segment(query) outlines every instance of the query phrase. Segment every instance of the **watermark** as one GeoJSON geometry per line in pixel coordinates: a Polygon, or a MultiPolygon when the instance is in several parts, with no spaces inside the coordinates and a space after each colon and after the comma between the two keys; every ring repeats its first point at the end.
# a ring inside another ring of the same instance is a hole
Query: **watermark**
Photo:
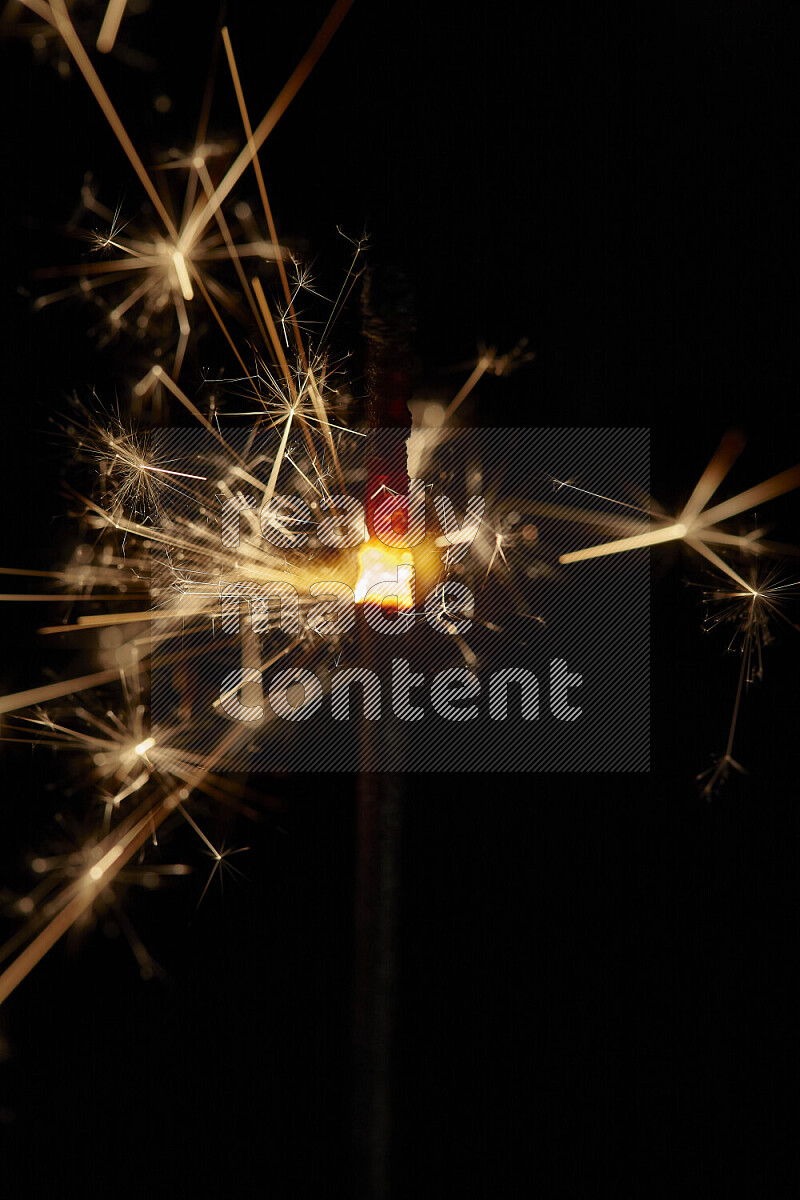
{"type": "Polygon", "coordinates": [[[337,456],[321,464],[301,438],[285,444],[276,470],[276,436],[170,429],[158,431],[159,458],[185,466],[192,485],[169,487],[161,500],[160,536],[153,539],[152,711],[154,719],[173,730],[183,749],[212,758],[217,770],[400,771],[643,771],[649,767],[649,566],[647,549],[564,565],[563,558],[583,546],[644,532],[649,521],[641,500],[649,489],[649,443],[647,430],[462,430],[408,442],[408,484],[403,491],[370,474],[357,433],[340,438],[337,456]]]}

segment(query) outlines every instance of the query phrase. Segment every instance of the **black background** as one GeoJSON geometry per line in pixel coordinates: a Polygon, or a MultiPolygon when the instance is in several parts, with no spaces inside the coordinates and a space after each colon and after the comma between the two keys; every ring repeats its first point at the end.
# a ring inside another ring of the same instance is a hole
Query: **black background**
{"type": "MultiPolygon", "coordinates": [[[[652,426],[654,495],[669,509],[681,505],[725,429],[741,427],[749,445],[724,488],[731,493],[793,464],[797,377],[797,108],[790,4],[690,0],[668,4],[454,5],[357,3],[319,67],[261,156],[280,231],[304,238],[326,283],[345,265],[346,248],[334,229],[372,232],[376,255],[404,265],[417,285],[421,387],[454,389],[464,374],[441,374],[474,355],[479,338],[504,350],[526,335],[537,359],[509,380],[484,380],[468,415],[484,424],[652,426]]],[[[494,1195],[525,1187],[547,1196],[731,1194],[790,1195],[779,1163],[795,1136],[792,965],[796,952],[796,648],[788,625],[768,653],[766,682],[747,697],[736,755],[750,770],[707,804],[693,780],[725,742],[739,664],[720,635],[703,635],[699,565],[670,550],[653,556],[653,769],[649,776],[529,776],[409,778],[404,853],[400,1049],[394,1101],[396,1195],[494,1195]]],[[[167,896],[135,898],[129,914],[169,981],[142,983],[120,939],[58,946],[4,1007],[3,1114],[10,1196],[61,1194],[72,1180],[87,1194],[260,1193],[290,1197],[353,1195],[349,1148],[353,781],[299,778],[263,784],[282,799],[280,815],[236,831],[245,878],[197,903],[201,873],[167,896]]],[[[6,563],[45,568],[75,539],[59,492],[67,449],[48,423],[72,388],[113,395],[115,358],[93,353],[82,309],[62,306],[34,316],[22,295],[37,265],[73,261],[77,248],[55,236],[74,208],[85,169],[95,170],[105,198],[136,210],[138,186],[80,78],[65,82],[14,43],[3,47],[4,268],[3,437],[6,563]]],[[[139,148],[190,141],[218,16],[215,4],[154,4],[123,36],[158,60],[153,76],[105,59],[99,67],[139,148]],[[165,117],[152,104],[164,91],[174,103],[165,117]]],[[[323,18],[325,6],[239,3],[226,11],[252,113],[263,112],[323,18]]],[[[28,751],[4,754],[1,851],[15,879],[56,805],[28,751]]],[[[42,614],[15,606],[4,613],[2,681],[12,692],[37,682],[46,663],[68,670],[66,653],[34,642],[42,614]]],[[[211,130],[237,131],[236,109],[223,72],[211,130]]],[[[790,500],[769,506],[783,540],[792,540],[790,500]]]]}

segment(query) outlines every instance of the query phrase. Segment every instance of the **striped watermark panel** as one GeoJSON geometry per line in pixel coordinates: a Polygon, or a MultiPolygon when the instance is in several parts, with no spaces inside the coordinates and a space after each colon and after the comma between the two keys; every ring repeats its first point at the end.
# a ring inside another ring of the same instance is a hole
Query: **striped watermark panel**
{"type": "Polygon", "coordinates": [[[152,546],[152,716],[184,759],[215,755],[215,771],[640,772],[650,769],[649,550],[635,539],[650,528],[648,429],[435,429],[411,436],[408,446],[409,490],[375,497],[364,459],[364,438],[339,432],[336,457],[315,453],[300,434],[289,440],[266,426],[263,431],[168,428],[155,434],[153,457],[175,475],[160,496],[152,546]],[[219,762],[215,752],[232,727],[241,730],[219,762]],[[603,545],[633,539],[625,552],[604,553],[603,545]]]}

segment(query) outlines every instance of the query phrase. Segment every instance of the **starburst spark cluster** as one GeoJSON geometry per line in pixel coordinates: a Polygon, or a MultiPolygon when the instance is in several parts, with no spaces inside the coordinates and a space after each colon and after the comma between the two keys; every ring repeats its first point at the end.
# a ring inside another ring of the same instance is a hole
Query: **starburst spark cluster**
{"type": "MultiPolygon", "coordinates": [[[[3,575],[46,578],[51,591],[7,593],[2,601],[61,602],[69,615],[41,635],[74,635],[90,659],[86,672],[0,698],[5,738],[50,748],[78,765],[63,791],[81,815],[57,845],[31,859],[32,886],[6,900],[22,925],[6,945],[0,970],[1,1002],[66,931],[103,912],[115,911],[145,975],[155,969],[121,906],[129,885],[155,886],[166,876],[188,873],[189,865],[161,858],[162,835],[171,827],[187,825],[212,862],[204,887],[241,848],[216,844],[204,827],[203,814],[213,804],[252,814],[271,801],[220,770],[228,754],[250,731],[234,724],[201,755],[186,734],[203,716],[184,706],[167,725],[154,722],[144,699],[150,658],[181,630],[187,646],[174,652],[175,671],[192,671],[192,633],[214,631],[225,595],[247,596],[256,586],[290,580],[308,594],[334,570],[362,598],[376,551],[359,535],[338,548],[316,542],[278,512],[271,519],[282,548],[265,548],[259,521],[277,494],[302,494],[312,512],[364,487],[364,432],[352,417],[345,359],[335,357],[330,334],[364,268],[365,242],[354,240],[350,267],[322,322],[305,326],[302,305],[317,303],[310,274],[278,234],[258,153],[343,21],[352,0],[337,0],[310,47],[262,119],[252,124],[229,33],[220,36],[243,125],[239,142],[209,143],[209,105],[204,106],[192,146],[146,167],[91,59],[92,46],[66,0],[25,0],[23,7],[53,41],[87,83],[142,188],[141,212],[106,207],[89,181],[80,200],[92,255],[35,304],[40,308],[77,291],[102,313],[93,333],[102,344],[118,337],[127,356],[141,365],[113,414],[97,399],[76,407],[65,428],[77,459],[93,469],[95,487],[70,492],[84,538],[68,565],[45,572],[3,567],[3,575]],[[206,398],[185,382],[187,351],[208,323],[219,331],[230,355],[231,373],[211,380],[206,398]],[[195,453],[166,449],[147,422],[161,410],[156,400],[202,429],[213,449],[195,453]],[[237,512],[241,534],[228,542],[220,537],[220,504],[237,512]],[[236,191],[245,176],[254,181],[262,209],[259,219],[236,191]]],[[[517,588],[517,573],[538,536],[536,520],[554,517],[585,527],[590,545],[561,557],[565,573],[585,559],[681,542],[716,572],[718,599],[736,606],[746,648],[727,750],[704,787],[709,795],[730,764],[741,698],[783,585],[751,573],[748,564],[779,552],[758,534],[742,537],[725,522],[800,484],[798,467],[710,507],[740,446],[727,438],[679,515],[667,518],[649,497],[633,505],[610,496],[603,511],[578,499],[591,482],[555,480],[552,504],[525,507],[511,497],[494,496],[490,517],[479,526],[467,567],[432,543],[415,552],[417,567],[434,579],[456,573],[477,591],[492,582],[505,589],[519,618],[541,622],[517,588]],[[643,512],[652,526],[641,534],[643,512]]],[[[448,438],[465,399],[486,374],[504,374],[530,358],[522,345],[507,356],[483,349],[447,405],[417,402],[408,453],[410,475],[425,475],[448,438]]],[[[312,625],[302,611],[298,629],[265,645],[255,622],[244,623],[242,661],[259,676],[281,658],[296,664],[341,656],[343,630],[312,625]]],[[[126,5],[109,3],[93,48],[108,53],[117,38],[126,5]]],[[[465,638],[459,639],[465,662],[475,658],[465,638]]]]}

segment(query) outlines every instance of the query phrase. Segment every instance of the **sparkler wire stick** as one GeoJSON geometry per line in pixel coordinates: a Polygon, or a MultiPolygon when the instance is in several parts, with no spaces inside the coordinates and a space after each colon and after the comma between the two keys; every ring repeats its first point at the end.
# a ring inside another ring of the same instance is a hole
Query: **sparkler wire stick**
{"type": "MultiPolygon", "coordinates": [[[[358,780],[355,920],[357,953],[355,1009],[357,1068],[355,1099],[356,1135],[368,1196],[381,1200],[389,1195],[392,1151],[392,1096],[395,1052],[403,792],[402,777],[397,772],[376,774],[370,722],[362,718],[360,730],[362,765],[358,780]]],[[[386,269],[366,274],[363,298],[363,325],[367,348],[369,430],[365,451],[368,472],[365,500],[368,532],[373,535],[374,511],[387,486],[400,495],[409,493],[406,444],[412,422],[408,403],[412,393],[410,341],[415,325],[408,283],[397,271],[386,269]]],[[[361,625],[361,657],[370,662],[391,652],[387,640],[374,636],[365,621],[361,625]]]]}

